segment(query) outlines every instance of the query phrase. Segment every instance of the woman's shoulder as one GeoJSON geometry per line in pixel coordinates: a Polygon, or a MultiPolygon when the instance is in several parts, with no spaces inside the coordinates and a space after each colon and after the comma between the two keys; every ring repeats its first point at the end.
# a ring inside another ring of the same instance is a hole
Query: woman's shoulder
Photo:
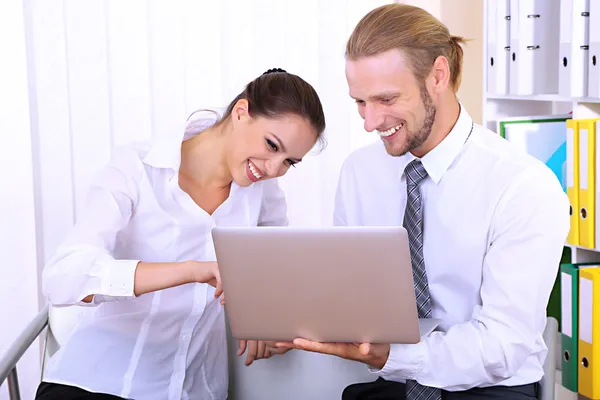
{"type": "Polygon", "coordinates": [[[153,143],[149,140],[144,142],[138,142],[117,146],[112,149],[111,157],[108,166],[122,171],[123,172],[128,172],[141,171],[143,168],[143,160],[152,147],[153,143]]]}

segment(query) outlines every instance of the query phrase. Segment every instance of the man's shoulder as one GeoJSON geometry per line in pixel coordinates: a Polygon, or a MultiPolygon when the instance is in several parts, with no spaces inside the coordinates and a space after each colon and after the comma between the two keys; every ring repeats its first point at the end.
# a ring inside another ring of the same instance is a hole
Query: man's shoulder
{"type": "Polygon", "coordinates": [[[530,154],[527,150],[484,127],[478,126],[473,139],[471,164],[479,164],[481,173],[501,187],[507,188],[522,185],[530,185],[532,190],[543,188],[562,192],[561,182],[555,172],[542,161],[530,154]]]}
{"type": "Polygon", "coordinates": [[[525,170],[534,170],[546,172],[551,172],[549,168],[540,160],[527,152],[527,150],[514,143],[509,141],[498,134],[480,125],[476,125],[477,128],[473,137],[473,150],[477,152],[477,155],[482,161],[494,166],[499,170],[507,172],[519,173],[525,170]]]}

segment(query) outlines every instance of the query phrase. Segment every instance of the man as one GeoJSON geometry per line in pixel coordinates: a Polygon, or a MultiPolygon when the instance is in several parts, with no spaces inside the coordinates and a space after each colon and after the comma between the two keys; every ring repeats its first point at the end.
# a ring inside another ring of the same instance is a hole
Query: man
{"type": "Polygon", "coordinates": [[[348,41],[346,51],[346,74],[351,97],[355,99],[366,130],[379,132],[382,142],[358,150],[348,158],[342,169],[336,200],[335,223],[339,225],[404,225],[408,231],[419,316],[441,319],[441,327],[417,344],[354,344],[318,343],[297,339],[292,345],[297,348],[364,362],[378,379],[371,383],[351,385],[343,392],[343,399],[463,399],[480,398],[525,399],[536,398],[547,349],[542,337],[545,326],[547,305],[569,228],[569,202],[556,177],[542,162],[520,152],[498,135],[474,123],[456,97],[461,78],[462,38],[451,35],[446,27],[424,10],[402,4],[391,4],[373,10],[360,21],[348,41]]]}

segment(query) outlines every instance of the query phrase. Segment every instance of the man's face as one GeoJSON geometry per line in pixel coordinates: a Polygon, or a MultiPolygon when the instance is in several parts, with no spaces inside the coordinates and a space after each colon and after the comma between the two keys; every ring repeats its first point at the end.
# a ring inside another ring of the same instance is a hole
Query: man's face
{"type": "Polygon", "coordinates": [[[355,99],[359,113],[364,120],[365,130],[369,132],[377,131],[384,143],[388,153],[393,156],[401,156],[423,145],[431,133],[436,113],[436,107],[433,100],[425,87],[425,83],[419,84],[405,58],[399,50],[392,50],[375,56],[346,62],[346,76],[348,83],[351,97],[355,99]]]}

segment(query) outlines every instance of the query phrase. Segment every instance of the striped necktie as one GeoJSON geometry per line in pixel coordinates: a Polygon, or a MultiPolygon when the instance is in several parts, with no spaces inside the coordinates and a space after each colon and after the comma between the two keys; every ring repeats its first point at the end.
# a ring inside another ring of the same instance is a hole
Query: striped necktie
{"type": "MultiPolygon", "coordinates": [[[[408,235],[417,308],[419,318],[426,318],[430,317],[431,311],[430,296],[423,255],[423,206],[420,192],[419,185],[428,175],[420,160],[414,160],[406,166],[405,171],[407,186],[407,200],[403,223],[408,235]]],[[[406,400],[437,400],[441,399],[441,389],[426,387],[412,380],[407,380],[406,385],[406,400]]]]}

